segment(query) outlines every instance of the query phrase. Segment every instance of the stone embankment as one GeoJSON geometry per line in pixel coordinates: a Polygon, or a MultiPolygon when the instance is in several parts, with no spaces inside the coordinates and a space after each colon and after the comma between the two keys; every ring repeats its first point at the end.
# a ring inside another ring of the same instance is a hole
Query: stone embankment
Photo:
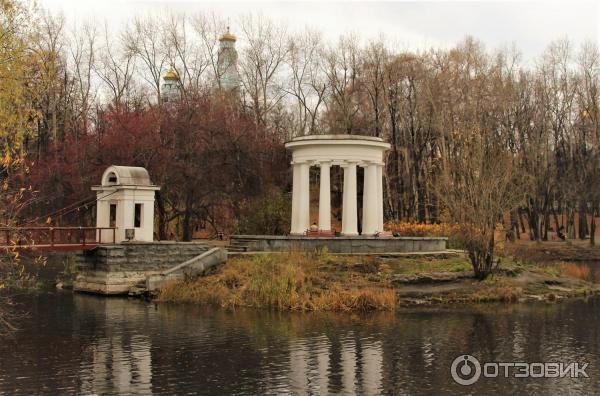
{"type": "Polygon", "coordinates": [[[115,245],[101,246],[91,251],[76,255],[76,265],[77,275],[73,285],[74,291],[79,291],[110,295],[121,294],[128,294],[132,288],[144,288],[148,277],[166,272],[209,251],[210,247],[206,243],[186,242],[151,242],[145,243],[134,242],[115,245]]]}

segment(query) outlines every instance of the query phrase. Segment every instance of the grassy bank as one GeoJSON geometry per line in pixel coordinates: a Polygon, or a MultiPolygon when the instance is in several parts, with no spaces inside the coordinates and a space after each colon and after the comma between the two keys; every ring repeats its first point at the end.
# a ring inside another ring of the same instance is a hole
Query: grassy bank
{"type": "Polygon", "coordinates": [[[534,263],[504,259],[501,271],[482,282],[472,279],[471,266],[465,257],[458,255],[434,258],[428,257],[397,257],[387,258],[339,256],[327,254],[312,254],[290,253],[237,257],[207,276],[183,282],[169,284],[158,297],[159,301],[180,302],[215,305],[228,308],[237,307],[249,307],[299,311],[356,311],[393,310],[403,306],[419,304],[502,301],[511,302],[530,300],[551,300],[593,294],[600,290],[596,284],[588,281],[585,268],[569,263],[534,263]]]}
{"type": "Polygon", "coordinates": [[[240,257],[232,259],[215,273],[193,281],[169,284],[161,293],[159,297],[160,301],[172,301],[214,304],[224,307],[233,307],[240,306],[286,310],[320,310],[343,311],[385,309],[394,309],[396,305],[395,293],[392,289],[378,282],[371,282],[366,276],[357,276],[361,271],[363,274],[372,272],[369,261],[356,266],[350,265],[349,270],[337,270],[347,264],[326,255],[292,254],[257,255],[250,257],[240,257]]]}

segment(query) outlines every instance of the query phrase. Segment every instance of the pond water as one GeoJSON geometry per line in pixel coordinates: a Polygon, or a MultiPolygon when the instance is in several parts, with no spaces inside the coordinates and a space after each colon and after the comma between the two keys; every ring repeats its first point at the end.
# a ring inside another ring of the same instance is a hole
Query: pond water
{"type": "Polygon", "coordinates": [[[600,299],[554,304],[517,305],[493,305],[413,309],[395,313],[367,315],[277,313],[249,310],[226,311],[186,306],[159,305],[135,299],[101,297],[50,290],[36,296],[23,296],[17,300],[31,313],[12,340],[2,340],[0,347],[0,394],[20,395],[43,394],[359,394],[407,394],[484,393],[519,394],[596,393],[600,386],[600,299]],[[586,371],[590,378],[517,379],[485,378],[468,387],[455,384],[450,374],[451,363],[457,356],[467,353],[485,361],[545,362],[549,361],[590,363],[586,371]]]}

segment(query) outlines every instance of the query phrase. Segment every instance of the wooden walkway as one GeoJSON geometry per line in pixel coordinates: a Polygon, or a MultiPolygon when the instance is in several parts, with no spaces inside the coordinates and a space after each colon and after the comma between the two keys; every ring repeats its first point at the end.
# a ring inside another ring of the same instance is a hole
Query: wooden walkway
{"type": "Polygon", "coordinates": [[[0,249],[6,251],[19,251],[23,250],[42,251],[73,251],[90,250],[95,248],[100,245],[111,244],[115,243],[116,231],[115,227],[4,227],[0,229],[0,249]],[[106,234],[110,235],[107,239],[106,234]]]}

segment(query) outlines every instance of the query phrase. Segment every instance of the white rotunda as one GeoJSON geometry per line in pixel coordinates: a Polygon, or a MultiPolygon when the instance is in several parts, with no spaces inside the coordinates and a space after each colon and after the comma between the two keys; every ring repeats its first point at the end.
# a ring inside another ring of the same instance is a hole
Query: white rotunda
{"type": "Polygon", "coordinates": [[[358,236],[357,190],[357,167],[364,167],[362,235],[374,235],[383,231],[383,188],[382,184],[384,160],[384,153],[390,148],[390,144],[377,137],[350,135],[308,135],[295,138],[284,145],[292,152],[293,180],[291,234],[302,235],[310,228],[310,196],[309,176],[310,166],[320,167],[319,220],[318,226],[320,231],[331,231],[331,201],[330,170],[332,166],[341,166],[344,170],[342,213],[342,236],[358,236]]]}

